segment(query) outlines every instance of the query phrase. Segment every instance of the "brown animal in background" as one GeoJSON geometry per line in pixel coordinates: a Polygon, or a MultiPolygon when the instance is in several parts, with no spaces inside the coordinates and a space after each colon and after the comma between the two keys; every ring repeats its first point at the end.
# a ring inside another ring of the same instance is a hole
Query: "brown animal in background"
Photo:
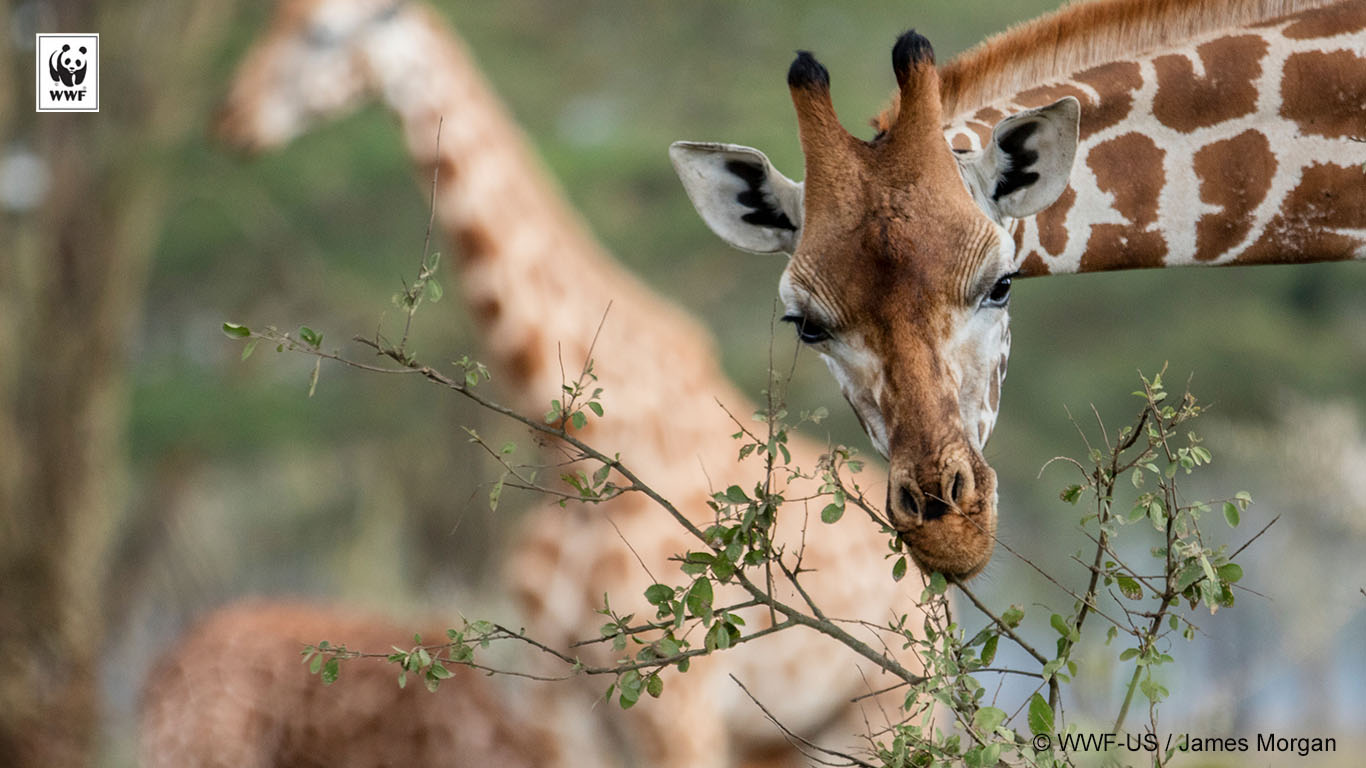
{"type": "MultiPolygon", "coordinates": [[[[401,690],[396,683],[398,667],[381,659],[352,659],[343,663],[339,680],[327,687],[302,662],[302,648],[322,640],[341,641],[358,650],[380,652],[412,646],[412,631],[374,616],[302,603],[249,601],[221,609],[198,623],[156,667],[142,696],[141,747],[143,768],[381,768],[442,768],[477,767],[536,768],[550,763],[551,748],[542,733],[511,711],[489,678],[466,667],[451,666],[452,675],[433,694],[416,678],[401,690]]],[[[444,642],[444,630],[436,628],[423,641],[444,642]]]]}

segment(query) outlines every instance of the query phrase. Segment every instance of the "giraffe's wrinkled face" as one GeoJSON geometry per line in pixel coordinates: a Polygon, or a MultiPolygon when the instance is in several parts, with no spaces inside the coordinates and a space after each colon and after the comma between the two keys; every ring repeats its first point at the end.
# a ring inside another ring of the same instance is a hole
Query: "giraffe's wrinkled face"
{"type": "Polygon", "coordinates": [[[252,152],[278,148],[319,122],[336,118],[357,108],[373,85],[369,59],[376,41],[413,11],[403,0],[286,0],[279,4],[269,32],[247,53],[217,118],[215,129],[224,141],[252,152]]]}
{"type": "Polygon", "coordinates": [[[779,291],[786,319],[795,325],[800,339],[820,353],[876,448],[891,462],[886,512],[922,568],[966,577],[980,571],[990,557],[996,525],[996,476],[982,458],[982,448],[995,422],[1009,347],[1007,306],[1014,269],[1012,240],[974,207],[962,185],[942,195],[895,192],[870,182],[862,192],[882,199],[865,219],[851,227],[822,225],[822,214],[808,207],[804,235],[780,281],[779,291]]]}
{"type": "Polygon", "coordinates": [[[1014,242],[1003,225],[1010,219],[1035,214],[1063,191],[1076,147],[1078,107],[1072,99],[1006,118],[996,127],[990,147],[979,152],[954,154],[943,136],[936,67],[928,41],[911,31],[898,40],[892,60],[901,89],[895,121],[869,142],[845,133],[831,107],[828,73],[807,53],[800,54],[788,74],[808,170],[805,182],[797,185],[776,172],[760,152],[735,145],[678,143],[670,152],[697,211],[719,235],[743,249],[792,253],[778,288],[787,319],[795,325],[800,339],[820,352],[876,448],[890,461],[886,513],[921,568],[963,578],[978,574],[992,556],[997,519],[995,475],[981,453],[994,425],[1010,343],[1006,306],[1017,269],[1014,242]]]}

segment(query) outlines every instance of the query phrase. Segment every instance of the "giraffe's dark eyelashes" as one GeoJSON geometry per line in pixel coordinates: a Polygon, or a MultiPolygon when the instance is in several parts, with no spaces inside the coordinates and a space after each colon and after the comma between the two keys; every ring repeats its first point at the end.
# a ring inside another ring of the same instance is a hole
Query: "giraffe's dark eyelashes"
{"type": "Polygon", "coordinates": [[[989,308],[1002,308],[1008,303],[1013,280],[1019,273],[1011,273],[1000,278],[992,287],[982,299],[981,306],[989,308]]]}
{"type": "Polygon", "coordinates": [[[799,340],[807,344],[816,344],[829,340],[832,336],[830,330],[811,318],[801,315],[790,314],[782,317],[782,321],[795,324],[799,340]]]}

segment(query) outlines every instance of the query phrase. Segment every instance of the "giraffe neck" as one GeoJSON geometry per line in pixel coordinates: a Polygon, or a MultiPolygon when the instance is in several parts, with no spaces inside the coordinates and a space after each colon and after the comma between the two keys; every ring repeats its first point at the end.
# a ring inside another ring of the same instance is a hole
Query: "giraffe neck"
{"type": "Polygon", "coordinates": [[[522,410],[543,413],[552,399],[563,397],[562,384],[574,380],[591,353],[607,417],[588,422],[594,446],[607,451],[627,451],[660,491],[690,498],[700,490],[696,478],[698,454],[709,452],[733,430],[718,401],[740,414],[753,409],[722,372],[710,334],[691,316],[659,296],[613,261],[572,211],[460,43],[435,13],[415,3],[371,56],[384,100],[399,116],[407,146],[426,184],[438,172],[436,214],[444,231],[457,246],[459,279],[502,393],[522,410]],[[421,54],[424,79],[413,78],[415,51],[421,54]]]}
{"type": "Polygon", "coordinates": [[[1023,274],[1034,275],[1189,265],[1295,263],[1366,258],[1366,17],[1366,1],[1350,0],[1234,28],[1207,32],[1185,42],[1136,57],[1100,63],[999,100],[952,122],[947,135],[956,148],[976,149],[989,138],[992,125],[1004,115],[1071,95],[1082,103],[1081,139],[1068,187],[1056,203],[1032,219],[1010,222],[1023,274]]]}
{"type": "MultiPolygon", "coordinates": [[[[426,184],[437,173],[436,216],[447,237],[456,244],[460,285],[502,383],[509,384],[524,407],[543,407],[560,392],[563,375],[573,379],[592,347],[594,358],[629,361],[664,353],[648,345],[683,336],[681,355],[709,346],[707,338],[694,322],[629,275],[604,252],[574,213],[461,43],[430,9],[416,5],[384,35],[377,35],[369,58],[384,101],[399,116],[407,147],[426,184]],[[593,346],[600,324],[603,334],[593,346]]],[[[674,366],[661,358],[657,368],[666,372],[674,366]]]]}

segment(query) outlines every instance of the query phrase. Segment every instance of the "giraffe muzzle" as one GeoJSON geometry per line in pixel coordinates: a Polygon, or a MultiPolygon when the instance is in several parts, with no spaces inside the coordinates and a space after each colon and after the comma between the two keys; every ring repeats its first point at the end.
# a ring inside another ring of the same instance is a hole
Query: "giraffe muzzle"
{"type": "Polygon", "coordinates": [[[989,560],[993,549],[996,520],[994,472],[974,455],[973,460],[961,458],[919,468],[912,464],[900,465],[894,460],[889,482],[887,505],[889,520],[919,567],[927,571],[937,571],[959,578],[968,578],[981,572],[989,560]]]}

